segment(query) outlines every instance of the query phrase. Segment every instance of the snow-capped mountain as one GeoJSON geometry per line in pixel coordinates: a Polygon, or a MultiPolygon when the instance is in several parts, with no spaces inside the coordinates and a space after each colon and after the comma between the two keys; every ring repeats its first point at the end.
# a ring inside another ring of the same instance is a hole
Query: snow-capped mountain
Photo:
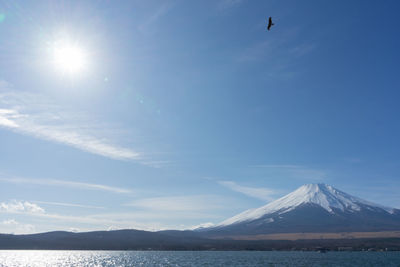
{"type": "Polygon", "coordinates": [[[248,210],[224,221],[209,230],[214,231],[230,233],[231,232],[245,234],[263,233],[296,232],[318,232],[322,231],[326,232],[345,231],[369,231],[400,230],[400,210],[379,205],[348,194],[329,185],[323,184],[308,184],[302,186],[293,192],[262,207],[248,210]]]}
{"type": "Polygon", "coordinates": [[[394,209],[372,203],[350,195],[339,190],[329,185],[323,184],[308,184],[302,186],[296,190],[281,198],[259,208],[248,210],[224,221],[219,225],[223,226],[237,223],[247,221],[258,219],[266,215],[276,213],[283,214],[305,204],[316,204],[330,213],[334,214],[336,210],[352,212],[360,211],[362,207],[373,209],[378,208],[392,214],[394,209]]]}

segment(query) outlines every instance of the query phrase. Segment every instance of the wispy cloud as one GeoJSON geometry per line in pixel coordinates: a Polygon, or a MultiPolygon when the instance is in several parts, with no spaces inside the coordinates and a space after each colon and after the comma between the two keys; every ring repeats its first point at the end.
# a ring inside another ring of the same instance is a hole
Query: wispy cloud
{"type": "Polygon", "coordinates": [[[287,178],[305,179],[318,181],[323,180],[327,178],[327,172],[323,170],[312,168],[305,166],[300,165],[282,164],[283,165],[275,164],[267,164],[263,165],[253,165],[250,167],[264,169],[269,172],[273,175],[285,176],[287,178]]]}
{"type": "Polygon", "coordinates": [[[17,128],[19,127],[17,123],[14,122],[14,120],[19,116],[17,115],[15,110],[5,109],[0,109],[0,125],[6,127],[13,128],[17,128]]]}
{"type": "Polygon", "coordinates": [[[245,0],[221,0],[217,2],[217,8],[220,10],[224,10],[229,9],[240,6],[244,1],[245,0]]]}
{"type": "Polygon", "coordinates": [[[303,43],[294,47],[289,50],[292,55],[296,57],[299,57],[307,54],[311,52],[316,48],[316,44],[312,43],[303,43]]]}
{"type": "Polygon", "coordinates": [[[236,182],[230,181],[218,181],[219,184],[232,190],[246,195],[255,198],[267,201],[271,201],[275,198],[273,197],[276,193],[276,191],[268,188],[257,188],[238,185],[236,182]]]}
{"type": "Polygon", "coordinates": [[[208,220],[212,219],[218,221],[219,219],[224,217],[214,212],[210,212],[205,210],[182,211],[172,210],[160,210],[153,209],[149,210],[134,210],[125,212],[115,213],[109,213],[95,214],[89,215],[90,218],[97,219],[105,219],[119,221],[127,221],[141,223],[151,223],[160,222],[162,227],[163,223],[167,224],[172,222],[175,223],[177,219],[182,223],[184,221],[203,220],[207,219],[208,220]]]}
{"type": "MultiPolygon", "coordinates": [[[[243,49],[237,53],[236,60],[240,64],[252,64],[262,62],[267,76],[288,80],[307,70],[303,68],[299,70],[298,65],[299,60],[309,55],[318,47],[317,44],[308,42],[299,43],[297,36],[301,33],[301,29],[297,28],[290,29],[282,29],[278,32],[268,38],[269,39],[250,43],[243,49]]],[[[265,30],[266,21],[262,21],[260,25],[259,31],[265,30]]]]}
{"type": "Polygon", "coordinates": [[[25,201],[20,201],[14,200],[10,202],[0,202],[0,212],[11,213],[21,213],[38,214],[36,213],[42,214],[46,211],[41,207],[36,204],[25,201]]]}
{"type": "Polygon", "coordinates": [[[290,45],[288,40],[273,40],[262,41],[252,44],[243,50],[239,57],[239,61],[261,61],[267,59],[275,66],[282,68],[288,64],[293,60],[293,57],[299,57],[304,56],[313,51],[318,45],[311,43],[305,43],[298,45],[294,46],[290,45]],[[285,64],[280,63],[279,59],[283,60],[285,64]]]}
{"type": "Polygon", "coordinates": [[[123,188],[109,186],[107,185],[87,183],[71,181],[60,180],[52,179],[39,179],[17,178],[0,178],[0,182],[4,182],[18,184],[30,184],[50,186],[70,187],[74,188],[92,190],[106,191],[114,193],[131,193],[131,190],[123,188]]]}
{"type": "Polygon", "coordinates": [[[343,161],[350,163],[354,163],[356,164],[361,163],[364,161],[360,158],[354,157],[348,157],[343,159],[345,160],[343,161]]]}
{"type": "Polygon", "coordinates": [[[221,217],[214,214],[203,213],[199,212],[190,212],[178,213],[169,211],[157,213],[152,210],[149,211],[137,212],[105,213],[79,216],[44,212],[40,213],[26,213],[19,211],[6,213],[21,215],[27,215],[31,217],[35,217],[36,222],[42,220],[41,225],[47,224],[56,221],[60,230],[70,229],[74,228],[84,231],[112,229],[136,229],[152,231],[170,229],[187,229],[189,226],[171,224],[167,221],[179,215],[181,221],[197,219],[214,219],[221,220],[221,217]]]}
{"type": "Polygon", "coordinates": [[[194,196],[181,196],[163,197],[159,197],[139,199],[125,205],[128,206],[134,207],[146,210],[169,211],[178,211],[182,212],[191,211],[200,211],[220,209],[224,207],[220,199],[215,196],[209,195],[196,195],[194,196]]]}
{"type": "Polygon", "coordinates": [[[69,207],[85,208],[92,209],[104,209],[104,207],[96,206],[87,205],[71,203],[56,202],[40,201],[31,201],[31,202],[48,205],[60,206],[69,207]]]}
{"type": "Polygon", "coordinates": [[[167,166],[171,166],[174,162],[170,160],[151,160],[143,158],[143,159],[140,160],[140,163],[144,165],[153,167],[154,168],[161,168],[167,166]]]}
{"type": "Polygon", "coordinates": [[[242,62],[245,61],[255,61],[262,60],[269,56],[273,55],[272,51],[275,45],[272,41],[268,40],[269,41],[263,41],[255,43],[250,45],[242,51],[238,57],[238,61],[242,62]]]}
{"type": "Polygon", "coordinates": [[[1,227],[1,231],[2,233],[15,234],[29,234],[34,232],[35,231],[35,227],[31,224],[27,224],[21,223],[17,221],[14,219],[7,219],[9,220],[4,220],[1,222],[0,223],[1,227]]]}
{"type": "MultiPolygon", "coordinates": [[[[79,216],[63,215],[51,213],[47,213],[44,209],[36,204],[25,201],[19,201],[13,200],[8,202],[0,202],[0,213],[6,213],[18,215],[26,215],[44,219],[48,222],[49,220],[53,220],[67,222],[88,224],[95,225],[109,225],[113,224],[118,225],[128,225],[128,221],[123,224],[115,218],[111,216],[79,216]]],[[[6,220],[1,223],[4,225],[13,226],[14,228],[20,224],[13,219],[9,220],[6,220]]],[[[132,219],[132,217],[129,218],[132,219]]]]}
{"type": "Polygon", "coordinates": [[[252,167],[267,168],[285,169],[293,169],[302,168],[304,167],[300,165],[284,164],[262,164],[258,165],[252,165],[252,167]]]}
{"type": "Polygon", "coordinates": [[[86,123],[80,122],[79,116],[69,111],[64,110],[59,106],[53,104],[51,100],[46,98],[45,96],[12,90],[9,84],[2,82],[0,85],[0,127],[4,127],[17,132],[30,135],[38,138],[68,145],[84,151],[110,158],[121,160],[137,160],[141,157],[139,153],[130,149],[115,145],[103,136],[99,136],[98,132],[98,127],[88,127],[86,123]]]}
{"type": "Polygon", "coordinates": [[[400,197],[399,193],[400,189],[400,182],[396,182],[392,180],[379,176],[374,179],[370,178],[369,177],[368,182],[362,182],[352,186],[347,184],[340,185],[339,189],[340,188],[349,193],[355,196],[386,206],[395,208],[400,209],[400,197]]]}
{"type": "MultiPolygon", "coordinates": [[[[80,216],[46,212],[41,206],[36,205],[36,209],[30,207],[36,204],[26,201],[14,201],[4,202],[5,208],[0,209],[0,212],[14,214],[22,218],[33,217],[35,221],[40,222],[40,226],[51,224],[55,231],[54,225],[58,225],[58,229],[62,230],[75,228],[83,231],[113,229],[137,229],[155,231],[155,230],[176,229],[190,229],[193,224],[193,220],[207,220],[211,221],[224,219],[223,215],[215,212],[216,210],[223,211],[232,204],[232,200],[213,195],[196,195],[194,196],[163,197],[142,199],[126,204],[127,209],[131,206],[132,210],[120,212],[114,212],[100,213],[80,216]],[[179,218],[180,224],[175,224],[176,218],[179,218]]],[[[213,224],[209,223],[201,226],[209,226],[213,224]]],[[[29,218],[29,223],[33,220],[29,218]]],[[[53,203],[51,202],[42,202],[45,203],[53,203]]]]}
{"type": "Polygon", "coordinates": [[[155,9],[152,14],[151,14],[143,21],[139,24],[138,29],[143,32],[148,32],[151,25],[155,24],[159,19],[169,12],[169,10],[173,7],[173,3],[169,2],[171,3],[164,3],[155,9]]]}

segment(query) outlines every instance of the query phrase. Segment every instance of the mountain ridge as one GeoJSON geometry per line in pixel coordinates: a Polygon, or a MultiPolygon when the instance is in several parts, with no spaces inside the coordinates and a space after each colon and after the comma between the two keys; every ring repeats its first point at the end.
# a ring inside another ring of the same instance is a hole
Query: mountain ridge
{"type": "Polygon", "coordinates": [[[360,211],[362,206],[366,206],[374,208],[378,208],[392,214],[394,213],[396,209],[373,203],[351,195],[326,184],[318,183],[320,184],[307,184],[300,187],[294,191],[259,208],[247,210],[220,223],[216,226],[224,226],[253,219],[257,219],[267,214],[278,212],[283,213],[288,212],[301,205],[310,203],[319,205],[330,213],[335,213],[334,209],[339,209],[342,211],[360,211]]]}
{"type": "Polygon", "coordinates": [[[329,185],[323,184],[307,184],[286,195],[259,208],[247,210],[220,223],[213,227],[200,230],[211,235],[240,235],[305,232],[328,232],[387,231],[400,230],[400,210],[373,203],[351,195],[344,192],[329,185]]]}

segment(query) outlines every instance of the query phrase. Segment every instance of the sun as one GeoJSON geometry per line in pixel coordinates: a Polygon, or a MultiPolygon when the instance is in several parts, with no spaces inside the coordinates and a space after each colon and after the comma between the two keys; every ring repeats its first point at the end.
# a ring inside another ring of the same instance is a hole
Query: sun
{"type": "Polygon", "coordinates": [[[70,42],[64,40],[60,41],[54,43],[53,50],[53,61],[55,66],[57,70],[65,74],[77,74],[83,72],[87,67],[87,54],[83,48],[78,44],[70,42]]]}

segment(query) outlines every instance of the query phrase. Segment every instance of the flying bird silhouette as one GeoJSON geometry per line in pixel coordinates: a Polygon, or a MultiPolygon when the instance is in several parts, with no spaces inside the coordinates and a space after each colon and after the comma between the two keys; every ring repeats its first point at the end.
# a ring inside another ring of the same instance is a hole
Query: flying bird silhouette
{"type": "Polygon", "coordinates": [[[272,21],[272,17],[269,17],[269,19],[267,28],[268,32],[270,29],[274,24],[272,21]]]}

